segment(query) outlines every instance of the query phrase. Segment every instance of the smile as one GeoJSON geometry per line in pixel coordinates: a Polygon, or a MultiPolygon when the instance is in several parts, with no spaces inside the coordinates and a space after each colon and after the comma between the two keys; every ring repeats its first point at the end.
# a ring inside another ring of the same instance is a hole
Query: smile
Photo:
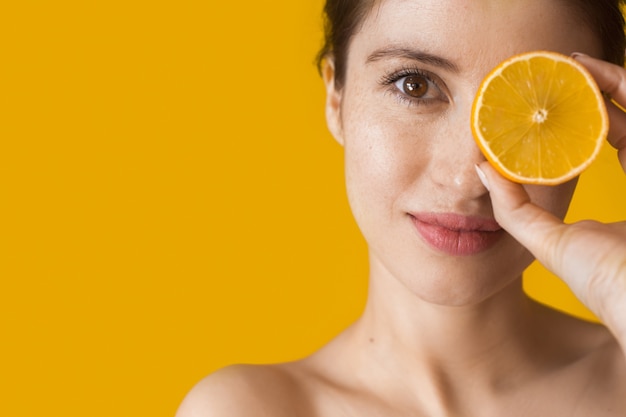
{"type": "Polygon", "coordinates": [[[455,256],[465,256],[477,254],[491,248],[505,233],[495,220],[485,218],[461,215],[453,213],[411,213],[409,215],[420,237],[430,246],[440,252],[455,256]]]}

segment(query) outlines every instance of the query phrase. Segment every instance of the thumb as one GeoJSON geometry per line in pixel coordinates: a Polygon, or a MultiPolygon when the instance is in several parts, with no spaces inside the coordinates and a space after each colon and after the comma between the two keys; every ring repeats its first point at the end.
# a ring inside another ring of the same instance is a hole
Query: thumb
{"type": "Polygon", "coordinates": [[[525,247],[546,267],[553,270],[553,264],[557,259],[557,254],[551,252],[549,248],[557,248],[559,237],[562,233],[563,223],[558,217],[531,202],[530,197],[522,185],[510,181],[501,176],[488,162],[484,161],[476,167],[481,179],[490,192],[495,219],[503,228],[525,247]]]}
{"type": "Polygon", "coordinates": [[[626,326],[620,320],[626,312],[626,257],[626,222],[606,224],[588,220],[566,225],[556,216],[532,202],[525,188],[504,178],[487,162],[482,162],[476,169],[490,193],[495,219],[512,236],[532,253],[539,262],[566,282],[575,295],[603,321],[626,344],[626,326]]]}

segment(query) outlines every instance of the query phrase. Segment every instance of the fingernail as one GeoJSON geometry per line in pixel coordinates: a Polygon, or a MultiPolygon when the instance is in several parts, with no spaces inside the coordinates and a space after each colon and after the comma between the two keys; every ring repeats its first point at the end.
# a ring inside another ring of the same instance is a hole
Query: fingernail
{"type": "Polygon", "coordinates": [[[577,52],[575,52],[571,54],[571,57],[574,59],[576,59],[580,57],[587,57],[588,55],[581,53],[577,52]]]}
{"type": "Polygon", "coordinates": [[[488,180],[485,174],[484,173],[476,163],[475,165],[475,169],[480,180],[484,187],[489,191],[490,191],[490,188],[488,180]]]}

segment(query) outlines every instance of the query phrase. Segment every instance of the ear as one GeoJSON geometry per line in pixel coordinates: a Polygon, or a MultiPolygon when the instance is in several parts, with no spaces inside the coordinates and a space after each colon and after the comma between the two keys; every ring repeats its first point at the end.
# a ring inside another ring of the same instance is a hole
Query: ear
{"type": "Polygon", "coordinates": [[[331,56],[323,61],[322,74],[327,94],[326,99],[325,110],[327,123],[329,130],[335,139],[340,145],[344,145],[342,124],[341,119],[341,110],[342,90],[337,90],[335,82],[335,71],[334,60],[331,56]]]}

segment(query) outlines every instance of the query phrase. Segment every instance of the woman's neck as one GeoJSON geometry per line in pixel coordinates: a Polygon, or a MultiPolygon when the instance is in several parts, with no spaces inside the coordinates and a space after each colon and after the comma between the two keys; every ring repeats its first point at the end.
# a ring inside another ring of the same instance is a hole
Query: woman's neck
{"type": "Polygon", "coordinates": [[[539,340],[542,332],[536,322],[538,306],[524,294],[520,278],[498,292],[474,303],[454,306],[438,305],[425,301],[412,292],[402,283],[392,277],[376,275],[384,273],[373,266],[368,300],[363,316],[347,333],[345,342],[353,346],[352,352],[363,352],[356,360],[370,368],[364,375],[377,375],[378,382],[386,381],[377,389],[390,389],[398,381],[413,381],[409,384],[432,393],[431,398],[439,398],[440,404],[450,404],[450,396],[461,395],[487,396],[507,387],[515,388],[546,362],[541,357],[546,353],[539,340]],[[467,387],[470,380],[472,388],[467,387]]]}

